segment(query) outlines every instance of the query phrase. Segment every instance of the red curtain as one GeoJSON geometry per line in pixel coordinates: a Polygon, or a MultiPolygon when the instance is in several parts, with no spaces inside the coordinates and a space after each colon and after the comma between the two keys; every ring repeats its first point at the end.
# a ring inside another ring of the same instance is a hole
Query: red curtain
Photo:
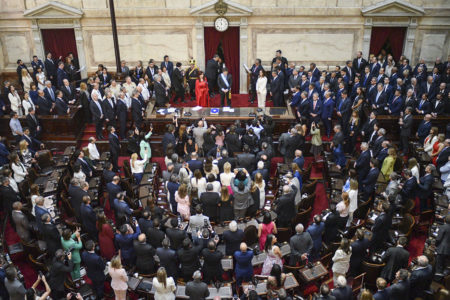
{"type": "Polygon", "coordinates": [[[58,56],[66,57],[69,52],[73,53],[74,57],[77,57],[77,51],[74,30],[72,29],[41,29],[45,52],[51,52],[54,59],[60,58],[58,56]]]}
{"type": "Polygon", "coordinates": [[[402,53],[403,47],[406,31],[406,27],[373,27],[372,29],[370,47],[370,54],[378,55],[385,44],[388,40],[391,46],[391,49],[394,60],[398,60],[402,53]]]}
{"type": "Polygon", "coordinates": [[[239,81],[240,77],[239,58],[240,49],[239,46],[239,27],[230,27],[224,32],[219,32],[212,27],[205,27],[204,30],[205,58],[205,63],[210,59],[217,53],[217,48],[221,42],[223,48],[225,64],[233,78],[232,91],[233,94],[239,94],[239,81]]]}

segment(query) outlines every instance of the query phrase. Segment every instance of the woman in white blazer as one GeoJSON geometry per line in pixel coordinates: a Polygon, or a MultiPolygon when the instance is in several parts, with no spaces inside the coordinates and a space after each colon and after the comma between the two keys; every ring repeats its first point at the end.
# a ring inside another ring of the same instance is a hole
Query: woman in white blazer
{"type": "Polygon", "coordinates": [[[258,79],[256,84],[256,88],[258,101],[258,107],[263,108],[265,108],[265,104],[267,92],[267,78],[264,73],[264,70],[260,70],[258,79]]]}
{"type": "Polygon", "coordinates": [[[26,175],[28,174],[27,170],[25,166],[20,160],[19,156],[16,153],[11,159],[12,161],[11,166],[12,170],[14,173],[14,179],[16,182],[18,184],[24,180],[26,175]]]}
{"type": "Polygon", "coordinates": [[[8,98],[10,102],[11,106],[11,110],[15,112],[20,116],[23,116],[21,99],[20,98],[18,94],[13,85],[11,85],[9,89],[10,91],[8,95],[8,98]]]}
{"type": "Polygon", "coordinates": [[[29,96],[29,94],[30,93],[26,92],[24,94],[24,99],[22,101],[22,105],[26,116],[27,115],[29,114],[29,108],[33,108],[34,111],[35,107],[35,106],[29,96]]]}

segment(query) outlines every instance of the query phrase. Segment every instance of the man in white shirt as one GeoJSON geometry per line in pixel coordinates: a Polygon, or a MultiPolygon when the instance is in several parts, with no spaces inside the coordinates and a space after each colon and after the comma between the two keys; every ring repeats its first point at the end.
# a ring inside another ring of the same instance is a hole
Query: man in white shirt
{"type": "Polygon", "coordinates": [[[150,94],[148,88],[147,89],[148,84],[146,83],[144,78],[140,78],[139,81],[138,88],[140,88],[141,96],[143,97],[144,101],[148,101],[150,97],[150,94]]]}
{"type": "Polygon", "coordinates": [[[95,143],[96,141],[97,140],[93,137],[90,137],[89,140],[88,148],[89,154],[89,159],[93,161],[97,161],[100,160],[100,155],[97,148],[95,143]]]}
{"type": "Polygon", "coordinates": [[[101,93],[99,89],[99,85],[98,83],[94,83],[93,85],[93,89],[91,93],[91,98],[93,98],[92,96],[94,93],[97,94],[98,98],[97,96],[97,99],[102,99],[102,97],[101,93]]]}

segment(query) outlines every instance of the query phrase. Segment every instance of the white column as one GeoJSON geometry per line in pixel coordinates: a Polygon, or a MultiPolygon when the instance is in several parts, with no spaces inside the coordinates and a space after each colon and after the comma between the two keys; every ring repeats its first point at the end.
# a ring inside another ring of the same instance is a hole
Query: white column
{"type": "Polygon", "coordinates": [[[74,27],[74,32],[77,50],[78,55],[78,59],[80,67],[86,66],[81,72],[81,78],[86,78],[87,76],[87,71],[86,58],[84,48],[84,42],[80,22],[79,20],[75,20],[73,21],[74,27]]]}
{"type": "Polygon", "coordinates": [[[239,66],[240,74],[240,93],[244,93],[244,94],[248,93],[247,86],[247,74],[243,68],[243,64],[249,65],[248,58],[248,25],[247,18],[243,17],[240,22],[240,62],[239,66]]]}
{"type": "Polygon", "coordinates": [[[417,19],[415,18],[411,18],[407,29],[403,50],[403,54],[410,60],[410,64],[412,65],[416,64],[416,57],[413,56],[413,50],[415,39],[417,24],[417,19]]]}
{"type": "Polygon", "coordinates": [[[43,62],[45,59],[45,52],[41,34],[40,29],[38,25],[38,20],[34,19],[31,26],[32,32],[32,37],[34,45],[34,54],[38,56],[38,58],[42,60],[43,62]]]}
{"type": "Polygon", "coordinates": [[[197,51],[194,55],[194,59],[195,59],[200,70],[205,70],[205,56],[204,35],[204,28],[203,19],[200,17],[198,17],[195,25],[196,31],[196,37],[195,39],[197,51]]]}
{"type": "Polygon", "coordinates": [[[363,44],[362,49],[363,57],[368,58],[370,50],[370,46],[372,29],[372,19],[370,18],[366,18],[365,20],[363,36],[363,44]]]}

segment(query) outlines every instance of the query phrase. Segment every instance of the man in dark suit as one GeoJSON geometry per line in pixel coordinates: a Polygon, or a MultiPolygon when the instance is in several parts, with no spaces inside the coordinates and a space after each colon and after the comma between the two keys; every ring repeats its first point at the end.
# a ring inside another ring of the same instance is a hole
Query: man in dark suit
{"type": "Polygon", "coordinates": [[[279,76],[276,69],[275,68],[272,72],[272,80],[270,84],[270,93],[275,107],[280,107],[284,106],[283,93],[284,84],[283,80],[279,76]]]}
{"type": "Polygon", "coordinates": [[[111,91],[108,91],[105,96],[106,96],[104,100],[101,102],[102,106],[102,110],[104,113],[104,117],[107,126],[115,126],[116,122],[116,104],[111,91]]]}
{"type": "Polygon", "coordinates": [[[424,142],[424,140],[429,134],[432,126],[431,119],[432,116],[428,114],[426,114],[421,122],[420,122],[416,136],[421,144],[425,143],[424,142]]]}
{"type": "Polygon", "coordinates": [[[289,243],[291,249],[290,260],[289,265],[296,266],[299,261],[301,265],[307,258],[308,258],[313,248],[313,242],[311,236],[308,232],[304,232],[304,227],[302,223],[298,223],[295,228],[296,234],[291,237],[289,243]]]}
{"type": "MultiPolygon", "coordinates": [[[[222,274],[225,272],[222,268],[221,260],[223,257],[223,253],[216,249],[216,242],[213,240],[209,240],[206,248],[204,248],[201,253],[204,259],[204,263],[202,267],[203,277],[203,281],[208,284],[222,281],[222,274]]],[[[194,275],[195,277],[195,272],[194,275]]]]}
{"type": "Polygon", "coordinates": [[[121,140],[126,139],[127,121],[128,112],[128,108],[125,101],[125,94],[122,92],[120,92],[116,103],[116,113],[117,119],[119,123],[119,133],[121,140]]]}
{"type": "Polygon", "coordinates": [[[400,148],[404,155],[407,155],[409,151],[409,138],[411,134],[411,132],[413,121],[412,112],[412,108],[408,107],[405,109],[405,113],[404,116],[400,118],[399,122],[400,128],[400,148]]]}
{"type": "Polygon", "coordinates": [[[210,97],[214,97],[214,89],[217,82],[217,78],[219,70],[219,65],[218,63],[219,59],[219,55],[215,54],[212,59],[208,60],[206,66],[205,75],[207,79],[208,83],[210,97]]]}
{"type": "Polygon", "coordinates": [[[352,294],[352,289],[351,287],[347,285],[347,281],[345,277],[341,275],[337,277],[337,287],[335,287],[331,293],[331,295],[335,297],[336,300],[345,300],[352,299],[353,293],[352,294]]]}
{"type": "Polygon", "coordinates": [[[68,80],[69,79],[68,75],[64,69],[64,64],[63,62],[59,62],[58,64],[57,73],[57,84],[56,84],[58,88],[62,88],[63,84],[63,80],[66,79],[68,80]]]}
{"type": "Polygon", "coordinates": [[[443,100],[445,99],[444,94],[439,93],[435,96],[437,97],[431,102],[431,113],[433,117],[442,116],[445,112],[446,106],[448,102],[448,100],[443,100]]]}
{"type": "Polygon", "coordinates": [[[41,220],[43,224],[42,227],[41,232],[43,239],[46,243],[47,247],[47,250],[51,258],[54,256],[56,251],[61,248],[61,236],[55,224],[51,223],[51,216],[47,213],[43,215],[42,214],[41,220]]]}
{"type": "Polygon", "coordinates": [[[209,182],[206,187],[206,192],[201,193],[200,201],[202,205],[202,208],[206,216],[207,216],[211,219],[209,220],[216,222],[218,217],[218,205],[220,202],[220,196],[217,192],[213,192],[213,185],[209,182]]]}
{"type": "Polygon", "coordinates": [[[140,93],[136,90],[135,90],[132,95],[131,104],[131,111],[132,119],[136,128],[140,130],[141,125],[143,120],[143,116],[142,105],[138,98],[140,93]]]}
{"type": "Polygon", "coordinates": [[[421,86],[420,87],[420,96],[424,95],[422,94],[426,94],[428,95],[428,99],[434,99],[439,88],[433,80],[433,78],[432,76],[428,76],[426,82],[422,82],[421,86]]]}
{"type": "Polygon", "coordinates": [[[223,149],[221,153],[221,158],[218,162],[219,172],[221,173],[223,172],[225,163],[230,163],[231,167],[231,171],[233,171],[236,166],[237,163],[235,158],[229,157],[229,154],[227,149],[223,149]]]}
{"type": "Polygon", "coordinates": [[[120,171],[120,169],[118,165],[118,160],[120,152],[120,144],[119,139],[115,132],[115,128],[113,126],[109,126],[108,129],[109,133],[108,142],[109,140],[110,159],[113,165],[113,169],[116,173],[120,171]]]}
{"type": "Polygon", "coordinates": [[[27,125],[30,131],[30,136],[34,138],[38,138],[40,134],[42,129],[40,125],[40,123],[35,113],[35,110],[31,107],[30,106],[27,117],[26,118],[27,125]]]}
{"type": "Polygon", "coordinates": [[[35,218],[37,226],[39,230],[42,230],[44,222],[42,220],[42,216],[46,214],[49,214],[48,210],[44,207],[44,199],[42,196],[38,196],[36,200],[36,204],[34,208],[35,218]]]}
{"type": "Polygon", "coordinates": [[[410,295],[412,295],[411,300],[417,299],[415,298],[418,297],[426,299],[425,290],[429,290],[433,277],[433,273],[432,266],[430,265],[426,256],[423,255],[418,257],[417,262],[418,260],[418,265],[411,273],[409,278],[411,289],[410,295]]]}
{"type": "Polygon", "coordinates": [[[97,299],[102,299],[104,292],[104,282],[106,278],[104,272],[105,268],[105,264],[103,260],[99,255],[95,253],[95,244],[92,240],[88,240],[85,244],[86,251],[81,254],[81,258],[86,269],[87,277],[92,281],[92,285],[96,293],[97,299]]]}
{"type": "Polygon", "coordinates": [[[184,86],[183,79],[184,81],[184,72],[181,67],[183,66],[180,62],[176,62],[176,67],[173,71],[172,81],[172,85],[175,91],[175,98],[174,96],[173,101],[175,104],[177,100],[180,99],[180,103],[181,102],[185,103],[186,102],[184,98],[185,91],[184,86]]]}
{"type": "Polygon", "coordinates": [[[450,139],[446,139],[444,142],[444,147],[439,154],[436,161],[436,166],[438,170],[446,164],[450,155],[450,139]]]}
{"type": "Polygon", "coordinates": [[[203,162],[199,160],[198,159],[198,155],[196,152],[192,152],[194,153],[191,153],[191,159],[187,162],[189,166],[189,168],[192,172],[193,173],[198,169],[202,171],[203,169],[203,162]]]}
{"type": "Polygon", "coordinates": [[[224,107],[226,102],[226,106],[231,107],[231,95],[232,79],[232,75],[230,74],[229,73],[227,68],[224,68],[222,73],[219,75],[218,79],[218,83],[219,91],[221,98],[221,106],[224,107]],[[225,98],[226,100],[225,102],[224,100],[225,98]]]}
{"type": "Polygon", "coordinates": [[[435,166],[432,164],[430,164],[426,166],[425,171],[425,175],[420,178],[417,187],[418,187],[417,192],[420,202],[420,211],[422,212],[428,209],[429,208],[428,203],[428,201],[432,195],[432,191],[434,180],[434,178],[432,174],[435,170],[435,166]]]}
{"type": "Polygon", "coordinates": [[[375,186],[379,175],[378,162],[375,158],[371,158],[370,163],[370,169],[365,178],[361,181],[364,201],[368,200],[370,196],[372,196],[375,190],[375,186]]]}
{"type": "Polygon", "coordinates": [[[385,93],[384,92],[383,88],[383,84],[379,83],[378,85],[377,83],[377,91],[373,93],[371,98],[370,100],[372,108],[377,114],[378,115],[386,114],[385,109],[387,101],[387,98],[385,93]]]}
{"type": "Polygon", "coordinates": [[[80,221],[81,223],[81,218],[80,211],[84,196],[89,196],[88,190],[90,185],[86,182],[81,183],[81,186],[78,180],[74,179],[72,179],[70,183],[68,188],[68,192],[70,203],[74,211],[76,219],[80,221]]]}
{"type": "Polygon", "coordinates": [[[426,93],[425,93],[421,95],[421,100],[417,102],[417,107],[416,105],[415,113],[419,115],[423,115],[430,114],[432,110],[432,107],[430,101],[429,103],[429,99],[430,99],[426,93]]]}
{"type": "Polygon", "coordinates": [[[178,250],[182,245],[183,241],[187,236],[187,232],[179,228],[179,226],[177,218],[172,218],[170,221],[171,228],[167,228],[166,230],[166,234],[170,241],[170,248],[174,250],[178,250]]]}
{"type": "Polygon", "coordinates": [[[70,113],[70,109],[67,104],[66,104],[62,98],[63,93],[61,91],[57,90],[56,93],[56,99],[55,104],[56,112],[58,116],[65,116],[69,114],[70,113]]]}
{"type": "Polygon", "coordinates": [[[84,231],[88,233],[91,239],[96,240],[97,240],[98,233],[96,225],[96,214],[91,205],[91,200],[90,196],[86,195],[82,198],[83,203],[81,205],[80,209],[80,213],[81,223],[84,231]]]}
{"type": "Polygon", "coordinates": [[[278,216],[277,221],[277,226],[282,227],[286,227],[290,226],[292,218],[296,215],[295,204],[295,198],[297,191],[297,187],[293,184],[289,183],[289,185],[283,185],[283,194],[280,198],[275,201],[276,205],[276,212],[278,216]]]}
{"type": "Polygon", "coordinates": [[[112,172],[113,166],[110,162],[106,162],[103,170],[102,175],[105,184],[106,184],[110,183],[113,179],[113,178],[116,174],[113,170],[112,172]]]}
{"type": "Polygon", "coordinates": [[[161,68],[165,67],[168,73],[171,79],[174,71],[174,66],[172,61],[171,63],[169,56],[167,55],[165,55],[162,62],[161,63],[160,68],[163,69],[161,68]]]}
{"type": "Polygon", "coordinates": [[[113,201],[118,197],[117,195],[123,191],[120,185],[120,177],[116,175],[115,174],[112,181],[106,184],[106,188],[108,193],[108,198],[110,202],[110,207],[112,207],[115,209],[113,206],[113,201]]]}
{"type": "Polygon", "coordinates": [[[404,102],[402,97],[401,96],[401,92],[400,90],[396,90],[393,98],[389,105],[389,109],[388,110],[389,114],[395,116],[399,116],[401,111],[403,110],[404,102]]]}
{"type": "Polygon", "coordinates": [[[27,216],[22,212],[22,208],[23,206],[21,202],[17,201],[15,202],[14,202],[12,206],[13,210],[12,213],[12,220],[15,226],[15,231],[22,241],[29,242],[31,238],[30,235],[29,222],[27,216]]]}
{"type": "Polygon", "coordinates": [[[438,235],[436,239],[436,254],[437,252],[436,261],[436,274],[442,275],[445,269],[445,265],[446,260],[450,255],[450,214],[445,215],[445,224],[439,226],[438,235]]]}
{"type": "Polygon", "coordinates": [[[76,91],[74,87],[70,85],[70,84],[67,78],[63,80],[63,84],[60,88],[63,93],[63,100],[68,104],[74,104],[76,100],[76,91]]]}
{"type": "Polygon", "coordinates": [[[376,219],[374,224],[372,227],[372,237],[370,241],[370,246],[369,246],[371,253],[372,253],[382,248],[384,243],[388,237],[386,233],[389,229],[391,222],[390,218],[392,217],[388,213],[390,207],[389,203],[384,201],[380,201],[377,209],[381,212],[376,219]]]}
{"type": "Polygon", "coordinates": [[[255,62],[250,70],[249,69],[251,77],[250,78],[251,82],[250,87],[251,92],[251,96],[249,100],[252,104],[255,100],[257,95],[256,90],[256,85],[259,75],[260,71],[262,70],[264,71],[263,67],[261,65],[261,61],[260,59],[256,59],[255,62]]]}
{"type": "Polygon", "coordinates": [[[371,146],[372,152],[373,157],[378,157],[378,156],[383,148],[383,142],[387,141],[385,137],[386,131],[384,128],[379,128],[372,140],[371,146]]]}
{"type": "Polygon", "coordinates": [[[169,248],[170,244],[170,242],[168,238],[164,238],[162,242],[162,246],[158,247],[156,250],[156,255],[158,256],[159,260],[159,264],[160,266],[165,268],[167,273],[167,276],[172,276],[175,280],[178,276],[178,261],[176,251],[169,248]]]}
{"type": "Polygon", "coordinates": [[[33,71],[33,75],[36,75],[38,68],[41,68],[42,71],[44,71],[45,67],[43,62],[35,55],[34,54],[32,61],[31,60],[31,64],[33,71]]]}
{"type": "Polygon", "coordinates": [[[146,242],[146,236],[143,232],[138,236],[138,240],[134,242],[134,247],[136,255],[136,271],[140,274],[151,274],[155,272],[155,265],[154,256],[156,253],[155,249],[151,245],[146,242]]]}
{"type": "Polygon", "coordinates": [[[402,205],[406,203],[406,201],[411,200],[409,199],[415,200],[417,185],[417,180],[412,174],[411,170],[407,169],[403,170],[403,174],[406,180],[404,183],[400,185],[401,189],[398,194],[401,196],[401,203],[402,205]]]}
{"type": "Polygon", "coordinates": [[[56,80],[57,70],[56,62],[52,59],[52,53],[50,52],[48,52],[46,56],[46,58],[44,62],[46,74],[47,74],[47,78],[54,84],[56,84],[56,80]]]}
{"type": "MultiPolygon", "coordinates": [[[[73,269],[72,254],[70,251],[67,256],[62,249],[58,249],[55,253],[50,254],[55,256],[52,263],[50,267],[50,273],[48,282],[51,289],[51,295],[52,299],[59,299],[66,298],[65,288],[64,283],[67,277],[73,269]]],[[[60,235],[55,225],[54,230],[60,235]]],[[[60,244],[57,248],[61,248],[60,244]]]]}
{"type": "Polygon", "coordinates": [[[351,245],[352,250],[352,254],[350,258],[350,264],[349,271],[351,276],[355,277],[362,273],[361,270],[362,263],[365,259],[367,255],[367,250],[369,246],[369,240],[365,236],[364,230],[358,229],[356,232],[356,239],[351,245]]]}
{"type": "Polygon", "coordinates": [[[38,96],[36,106],[38,106],[38,111],[40,115],[50,115],[52,111],[53,105],[53,104],[52,100],[45,97],[45,93],[43,90],[39,90],[38,92],[38,96]]]}
{"type": "Polygon", "coordinates": [[[28,144],[28,148],[32,154],[33,155],[43,147],[43,143],[37,139],[32,136],[31,135],[30,129],[28,127],[24,127],[23,130],[23,134],[21,138],[21,140],[25,140],[28,144]]]}
{"type": "Polygon", "coordinates": [[[337,103],[336,112],[341,125],[344,131],[345,131],[348,126],[352,111],[351,106],[352,108],[352,101],[347,97],[347,93],[348,92],[344,91],[341,94],[341,100],[337,103]]]}
{"type": "Polygon", "coordinates": [[[233,220],[229,224],[229,230],[225,231],[222,238],[224,242],[225,246],[225,255],[229,256],[234,254],[234,252],[238,251],[240,246],[240,244],[243,240],[244,238],[244,234],[243,230],[237,228],[237,222],[233,220]]]}
{"type": "Polygon", "coordinates": [[[371,77],[375,77],[377,78],[379,73],[380,67],[381,69],[380,64],[378,64],[377,58],[378,57],[374,56],[371,61],[369,66],[370,70],[370,73],[371,77]]]}
{"type": "Polygon", "coordinates": [[[397,283],[394,284],[387,288],[388,293],[389,295],[389,299],[409,299],[410,289],[410,283],[408,279],[408,271],[405,269],[400,269],[396,274],[397,283]]]}
{"type": "Polygon", "coordinates": [[[366,67],[367,63],[367,62],[362,56],[362,51],[358,51],[356,57],[353,61],[352,65],[355,70],[357,76],[363,75],[365,67],[366,67]]]}
{"type": "Polygon", "coordinates": [[[250,153],[250,148],[248,145],[244,145],[243,149],[243,153],[239,154],[237,157],[237,162],[239,167],[244,168],[248,171],[249,175],[250,174],[255,170],[255,165],[256,163],[254,154],[250,153]]]}
{"type": "Polygon", "coordinates": [[[356,161],[354,165],[355,170],[357,171],[358,177],[358,181],[362,186],[362,180],[366,178],[368,173],[369,173],[370,167],[371,154],[369,150],[368,149],[368,144],[364,142],[360,145],[361,152],[356,161]]]}
{"type": "MultiPolygon", "coordinates": [[[[387,284],[386,280],[380,277],[378,277],[376,281],[377,291],[373,296],[374,298],[374,300],[389,300],[389,294],[387,290],[386,289],[387,284]]],[[[352,254],[353,256],[353,253],[352,254]]]]}
{"type": "Polygon", "coordinates": [[[98,140],[104,139],[103,135],[102,134],[102,129],[104,117],[104,113],[98,98],[98,96],[96,93],[92,93],[92,100],[89,105],[90,111],[92,115],[93,121],[95,125],[96,129],[96,136],[98,140]]]}
{"type": "MultiPolygon", "coordinates": [[[[210,294],[207,284],[205,282],[209,283],[209,281],[204,278],[202,283],[202,273],[199,271],[195,271],[193,275],[193,281],[189,281],[186,285],[185,291],[185,295],[189,297],[189,299],[206,299],[210,294]]],[[[219,260],[219,264],[220,266],[220,262],[219,260]]]]}
{"type": "Polygon", "coordinates": [[[407,237],[400,237],[398,241],[396,246],[388,248],[382,257],[383,262],[386,264],[383,269],[380,276],[387,280],[386,281],[390,282],[394,279],[396,272],[402,268],[407,268],[408,264],[409,256],[409,252],[404,248],[407,243],[407,237]]]}
{"type": "Polygon", "coordinates": [[[83,173],[89,178],[90,176],[91,178],[93,174],[92,169],[88,162],[84,159],[84,152],[80,150],[79,149],[77,153],[76,151],[76,155],[77,159],[75,163],[77,163],[81,164],[81,166],[83,173]]]}

